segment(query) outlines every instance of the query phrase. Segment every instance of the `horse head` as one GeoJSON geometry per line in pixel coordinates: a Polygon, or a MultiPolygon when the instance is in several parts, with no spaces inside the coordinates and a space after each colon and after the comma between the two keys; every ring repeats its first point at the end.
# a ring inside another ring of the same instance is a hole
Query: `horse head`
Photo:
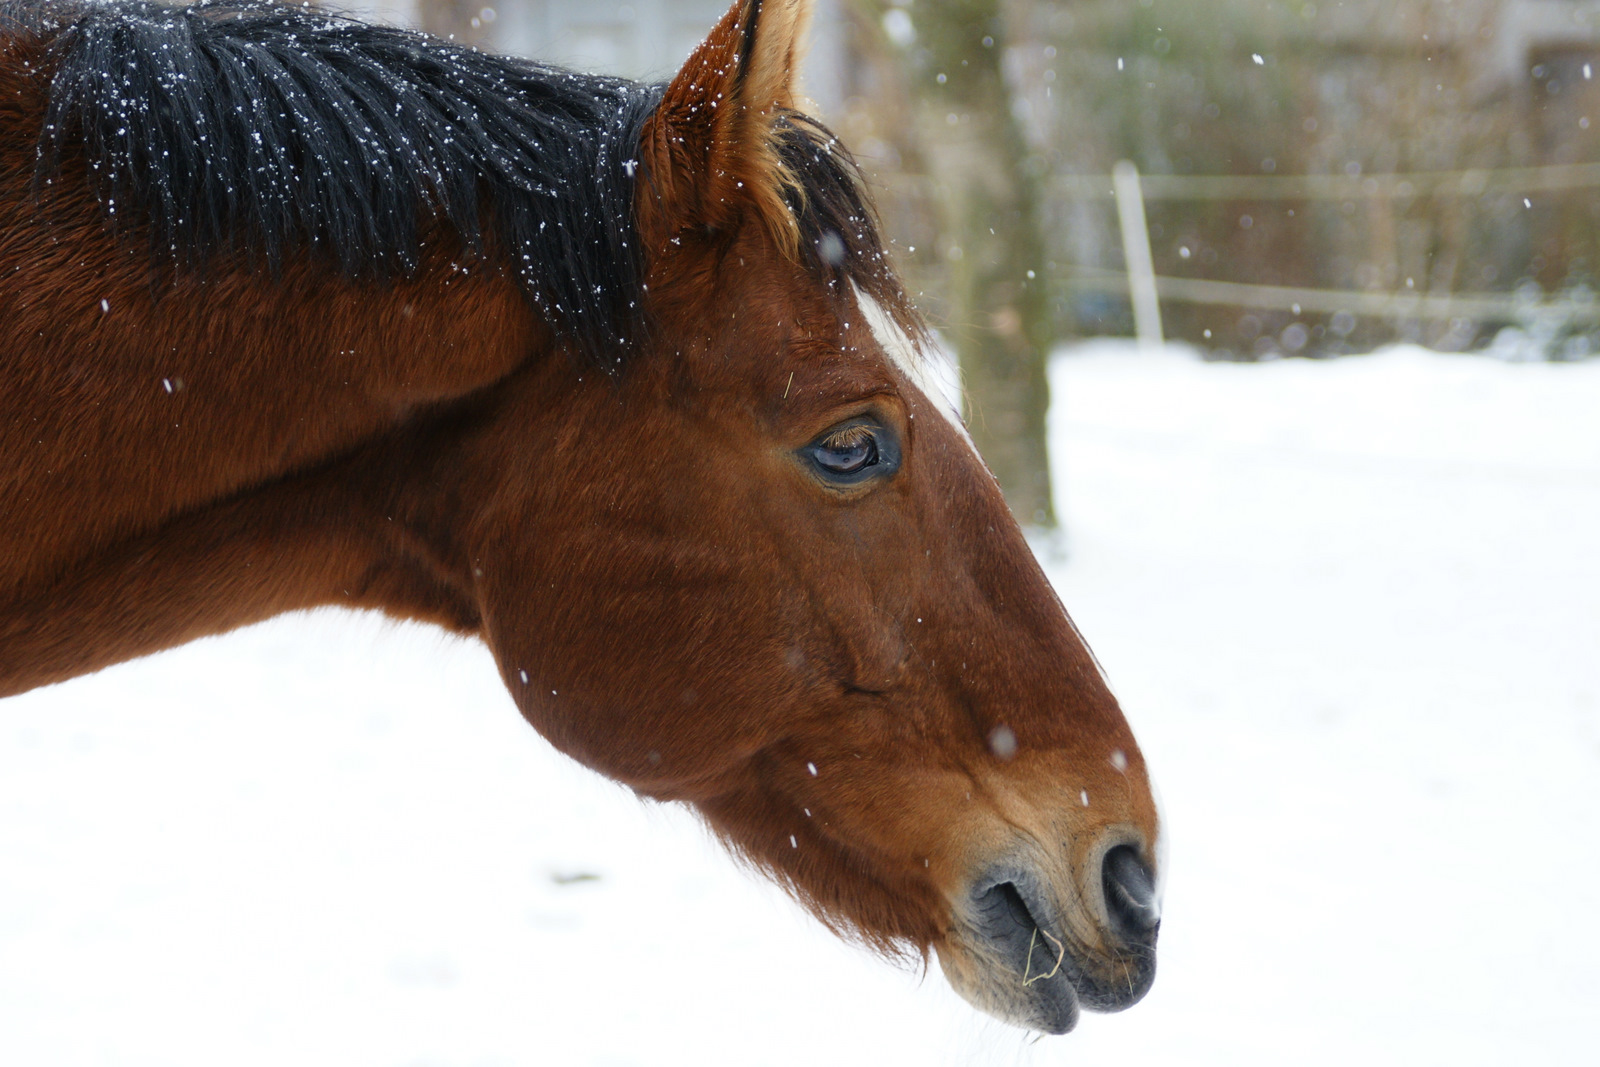
{"type": "Polygon", "coordinates": [[[794,81],[806,0],[740,0],[667,87],[638,144],[634,221],[643,268],[643,330],[622,370],[612,375],[580,360],[546,359],[517,382],[498,431],[477,445],[494,484],[468,538],[485,635],[522,713],[563,751],[648,797],[691,804],[733,851],[767,872],[832,928],[885,952],[935,953],[954,988],[983,1011],[1049,1033],[1072,1028],[1079,1006],[1113,1011],[1139,1000],[1153,978],[1160,827],[1143,758],[1114,698],[957,417],[927,383],[925,332],[885,260],[854,166],[802,105],[794,81]]]}

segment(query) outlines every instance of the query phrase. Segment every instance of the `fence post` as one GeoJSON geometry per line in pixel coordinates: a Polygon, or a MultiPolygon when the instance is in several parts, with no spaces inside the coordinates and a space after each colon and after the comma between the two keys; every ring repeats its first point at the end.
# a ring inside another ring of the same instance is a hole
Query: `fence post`
{"type": "Polygon", "coordinates": [[[1153,351],[1163,343],[1158,295],[1140,180],[1136,167],[1131,161],[1121,160],[1114,165],[1112,174],[1137,339],[1141,350],[1153,351]]]}

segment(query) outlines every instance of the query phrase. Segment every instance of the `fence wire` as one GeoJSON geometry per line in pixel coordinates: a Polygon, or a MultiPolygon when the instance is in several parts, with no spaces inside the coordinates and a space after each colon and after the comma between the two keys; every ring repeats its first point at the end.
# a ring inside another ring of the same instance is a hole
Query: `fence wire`
{"type": "MultiPolygon", "coordinates": [[[[1073,291],[1137,297],[1141,287],[1153,290],[1160,300],[1328,314],[1346,313],[1375,318],[1483,322],[1560,322],[1567,327],[1600,325],[1600,304],[1591,293],[1580,292],[1549,301],[1538,291],[1461,293],[1383,292],[1251,284],[1154,274],[1147,262],[1131,272],[1075,264],[1065,267],[1064,285],[1073,291]]],[[[1139,201],[1415,199],[1419,197],[1509,195],[1600,187],[1600,163],[1366,175],[1140,175],[1125,161],[1122,175],[1072,175],[1055,178],[1051,187],[1061,198],[1083,200],[1136,197],[1139,201]]],[[[1124,240],[1148,246],[1148,233],[1130,233],[1127,217],[1122,218],[1124,240]]]]}
{"type": "MultiPolygon", "coordinates": [[[[1513,195],[1600,187],[1600,162],[1526,167],[1357,175],[1201,175],[1141,174],[1142,193],[1146,200],[1356,200],[1365,198],[1402,199],[1456,196],[1513,195]]],[[[1111,199],[1114,195],[1113,177],[1108,175],[1060,175],[1051,181],[1052,192],[1065,200],[1111,199]]]]}
{"type": "MultiPolygon", "coordinates": [[[[1159,298],[1170,301],[1331,314],[1342,312],[1380,318],[1519,322],[1550,315],[1572,324],[1600,324],[1600,301],[1579,299],[1548,300],[1512,293],[1471,293],[1433,294],[1413,292],[1370,292],[1248,284],[1159,275],[1154,277],[1159,298]]],[[[1128,272],[1084,266],[1066,266],[1065,287],[1076,291],[1125,296],[1130,289],[1128,272]]]]}

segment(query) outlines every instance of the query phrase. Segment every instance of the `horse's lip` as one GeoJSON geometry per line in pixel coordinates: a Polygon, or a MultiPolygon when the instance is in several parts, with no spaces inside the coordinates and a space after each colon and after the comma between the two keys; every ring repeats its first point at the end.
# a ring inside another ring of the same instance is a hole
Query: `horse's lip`
{"type": "Polygon", "coordinates": [[[976,1007],[1016,1026],[1052,1034],[1065,1034],[1076,1025],[1080,1008],[1076,977],[1080,970],[1047,899],[1023,866],[994,866],[975,882],[956,906],[955,927],[939,947],[941,964],[953,987],[976,1007]]]}
{"type": "Polygon", "coordinates": [[[994,871],[974,888],[973,899],[978,934],[994,946],[1001,961],[1009,966],[1030,1007],[1043,1015],[1037,1027],[1051,1033],[1065,1033],[1075,1025],[1078,1012],[1078,965],[1046,895],[1041,892],[1036,878],[1024,869],[994,871]]]}
{"type": "Polygon", "coordinates": [[[1074,1028],[1081,1009],[1118,1012],[1143,997],[1153,979],[1155,930],[1137,944],[1115,939],[1115,946],[1105,951],[1087,949],[1060,915],[1048,883],[1023,863],[993,866],[974,882],[957,914],[958,935],[950,939],[950,949],[966,957],[966,966],[945,966],[954,986],[978,1007],[1017,1025],[1056,1035],[1074,1028]]]}

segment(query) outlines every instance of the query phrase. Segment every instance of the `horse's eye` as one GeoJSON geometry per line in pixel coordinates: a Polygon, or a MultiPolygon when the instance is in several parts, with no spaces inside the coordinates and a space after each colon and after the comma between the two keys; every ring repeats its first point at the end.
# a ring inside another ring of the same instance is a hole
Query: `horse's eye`
{"type": "Polygon", "coordinates": [[[855,420],[828,431],[802,451],[824,480],[837,485],[853,485],[872,477],[891,473],[898,465],[898,450],[890,431],[870,421],[855,420]]]}
{"type": "Polygon", "coordinates": [[[817,444],[814,453],[817,463],[831,473],[848,475],[856,473],[879,462],[879,454],[876,441],[870,430],[862,426],[855,426],[834,433],[817,444]]]}

